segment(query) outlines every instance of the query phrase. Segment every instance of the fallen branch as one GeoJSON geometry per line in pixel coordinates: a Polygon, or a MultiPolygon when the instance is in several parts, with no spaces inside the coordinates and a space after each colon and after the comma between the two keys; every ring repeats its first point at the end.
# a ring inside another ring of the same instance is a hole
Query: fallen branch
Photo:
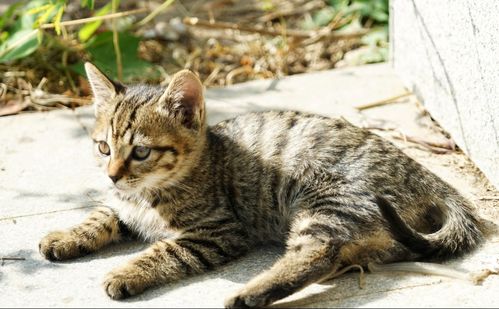
{"type": "Polygon", "coordinates": [[[248,32],[258,33],[268,35],[276,36],[285,34],[289,36],[301,38],[307,38],[311,36],[311,33],[308,31],[294,30],[285,29],[287,30],[278,30],[257,28],[252,26],[246,25],[239,25],[235,23],[225,22],[215,22],[211,23],[210,21],[202,20],[194,17],[186,17],[182,20],[185,25],[213,29],[221,29],[234,30],[248,32]]]}
{"type": "Polygon", "coordinates": [[[289,29],[278,30],[257,28],[249,25],[239,25],[235,23],[223,22],[212,22],[191,17],[185,17],[182,22],[188,26],[201,27],[211,29],[223,29],[232,30],[255,33],[266,35],[277,36],[283,35],[300,39],[314,38],[318,36],[324,36],[335,40],[359,37],[367,33],[366,28],[356,32],[348,33],[327,32],[327,34],[323,34],[321,30],[317,31],[308,31],[289,29]]]}

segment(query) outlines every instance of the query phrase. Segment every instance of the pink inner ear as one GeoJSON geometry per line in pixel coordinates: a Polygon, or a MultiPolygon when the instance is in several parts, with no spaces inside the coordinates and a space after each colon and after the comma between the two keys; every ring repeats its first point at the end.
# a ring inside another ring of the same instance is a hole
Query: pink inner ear
{"type": "Polygon", "coordinates": [[[191,72],[187,72],[183,71],[184,74],[179,76],[179,89],[182,94],[182,103],[185,107],[194,109],[198,109],[203,102],[202,93],[202,86],[200,82],[191,72]]]}
{"type": "Polygon", "coordinates": [[[174,77],[165,93],[165,99],[173,104],[174,109],[181,115],[182,123],[187,127],[191,128],[199,126],[203,120],[204,111],[203,86],[197,77],[191,72],[187,70],[184,70],[177,73],[174,77]]]}
{"type": "Polygon", "coordinates": [[[202,109],[202,100],[203,100],[198,88],[194,85],[183,85],[182,90],[182,97],[181,102],[183,117],[183,124],[187,127],[192,128],[199,119],[198,115],[202,109]]]}

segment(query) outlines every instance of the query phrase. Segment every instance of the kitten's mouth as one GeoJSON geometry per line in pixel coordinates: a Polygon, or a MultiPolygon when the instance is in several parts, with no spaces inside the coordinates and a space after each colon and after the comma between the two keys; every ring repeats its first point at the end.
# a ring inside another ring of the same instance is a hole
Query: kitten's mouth
{"type": "Polygon", "coordinates": [[[136,184],[131,184],[127,182],[118,182],[114,184],[114,189],[120,192],[121,193],[130,193],[132,194],[136,192],[134,191],[137,191],[139,186],[136,184]]]}
{"type": "Polygon", "coordinates": [[[124,191],[128,190],[133,189],[133,186],[132,186],[125,182],[118,182],[114,184],[114,188],[120,191],[124,191]]]}

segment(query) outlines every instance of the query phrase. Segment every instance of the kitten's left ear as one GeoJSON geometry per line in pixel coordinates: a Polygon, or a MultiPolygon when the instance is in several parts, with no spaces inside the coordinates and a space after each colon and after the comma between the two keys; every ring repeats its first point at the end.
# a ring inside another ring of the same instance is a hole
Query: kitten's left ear
{"type": "Polygon", "coordinates": [[[168,113],[172,115],[188,128],[193,129],[199,129],[204,123],[204,107],[203,85],[197,76],[192,72],[188,70],[182,70],[174,75],[164,94],[161,96],[160,101],[163,107],[166,108],[168,113]]]}
{"type": "Polygon", "coordinates": [[[114,82],[110,79],[95,66],[87,61],[85,64],[85,69],[87,77],[91,86],[94,97],[95,113],[96,116],[106,111],[108,104],[123,88],[121,84],[114,82]]]}

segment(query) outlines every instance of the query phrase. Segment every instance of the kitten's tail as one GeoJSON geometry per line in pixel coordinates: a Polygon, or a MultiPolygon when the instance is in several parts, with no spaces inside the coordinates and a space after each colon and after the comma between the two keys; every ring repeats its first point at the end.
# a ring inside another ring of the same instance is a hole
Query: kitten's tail
{"type": "Polygon", "coordinates": [[[468,252],[480,244],[483,239],[483,235],[478,226],[478,219],[472,214],[468,201],[462,200],[463,205],[461,205],[455,200],[449,200],[446,204],[447,207],[443,211],[445,217],[442,227],[436,232],[429,234],[423,234],[416,231],[405,222],[396,211],[396,209],[385,198],[378,196],[376,201],[384,218],[388,221],[391,234],[398,241],[412,251],[422,255],[422,257],[443,258],[462,254],[468,252]]]}

